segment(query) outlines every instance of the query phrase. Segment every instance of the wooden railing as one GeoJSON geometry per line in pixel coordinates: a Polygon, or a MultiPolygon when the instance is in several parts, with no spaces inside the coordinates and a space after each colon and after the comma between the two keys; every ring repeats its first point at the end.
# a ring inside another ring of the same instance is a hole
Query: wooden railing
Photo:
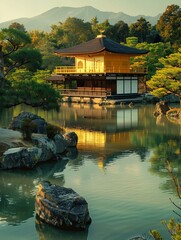
{"type": "Polygon", "coordinates": [[[73,74],[80,73],[84,74],[89,73],[108,73],[143,73],[141,74],[145,73],[145,74],[147,73],[147,69],[142,67],[130,68],[129,69],[118,67],[113,67],[99,68],[87,68],[85,69],[81,68],[77,68],[74,66],[57,66],[54,71],[54,74],[59,74],[57,75],[64,74],[73,74]]]}
{"type": "Polygon", "coordinates": [[[61,95],[64,96],[69,96],[86,97],[103,97],[110,96],[111,94],[111,90],[107,90],[101,89],[100,90],[88,88],[81,87],[83,88],[71,89],[63,89],[59,90],[61,95]]]}

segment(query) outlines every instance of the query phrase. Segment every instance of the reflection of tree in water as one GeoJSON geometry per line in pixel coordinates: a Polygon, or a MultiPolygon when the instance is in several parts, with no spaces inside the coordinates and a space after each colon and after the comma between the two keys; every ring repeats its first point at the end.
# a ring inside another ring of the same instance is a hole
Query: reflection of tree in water
{"type": "Polygon", "coordinates": [[[168,160],[172,163],[172,167],[177,168],[179,167],[181,158],[180,149],[180,145],[179,138],[174,137],[172,138],[169,136],[165,136],[165,137],[162,142],[159,143],[157,147],[154,148],[154,156],[151,158],[152,168],[159,171],[160,170],[164,170],[167,165],[166,161],[168,160]]]}
{"type": "Polygon", "coordinates": [[[48,162],[40,165],[35,168],[36,169],[30,170],[17,170],[1,171],[0,174],[0,218],[1,218],[10,224],[18,224],[24,221],[29,218],[33,217],[35,208],[34,209],[35,200],[36,186],[38,182],[45,179],[63,186],[65,182],[63,173],[59,178],[55,178],[54,174],[58,171],[58,172],[62,172],[65,168],[66,164],[68,163],[68,159],[63,159],[59,161],[48,162]]]}
{"type": "Polygon", "coordinates": [[[173,169],[177,174],[178,177],[181,177],[181,151],[180,140],[180,136],[159,134],[156,133],[152,134],[144,133],[141,137],[136,135],[135,134],[132,138],[133,141],[138,147],[139,145],[149,150],[153,150],[153,154],[150,160],[151,164],[150,171],[151,172],[155,174],[159,174],[159,176],[164,177],[168,177],[168,178],[165,183],[161,186],[161,189],[174,191],[174,188],[172,180],[170,178],[169,173],[167,169],[167,161],[169,160],[173,169]]]}
{"type": "Polygon", "coordinates": [[[13,109],[11,108],[7,108],[9,109],[1,109],[0,114],[0,127],[10,127],[6,124],[8,124],[12,121],[13,115],[13,109]]]}
{"type": "Polygon", "coordinates": [[[70,162],[67,164],[73,168],[73,169],[77,169],[84,164],[84,159],[86,159],[82,156],[80,157],[79,155],[76,159],[72,159],[68,161],[70,162]]]}
{"type": "Polygon", "coordinates": [[[149,151],[149,149],[147,145],[148,144],[145,144],[143,137],[143,136],[137,133],[132,133],[131,136],[131,143],[134,144],[135,148],[135,150],[134,150],[136,154],[140,156],[141,161],[144,162],[146,158],[149,151]]]}
{"type": "Polygon", "coordinates": [[[150,170],[151,172],[159,174],[160,176],[169,177],[167,178],[165,183],[164,183],[159,187],[163,190],[170,190],[175,193],[175,187],[167,169],[167,161],[168,159],[173,169],[173,171],[177,176],[179,180],[181,177],[181,161],[180,142],[180,137],[174,137],[166,136],[163,140],[154,150],[154,153],[153,157],[149,160],[151,161],[151,166],[150,170]]]}
{"type": "Polygon", "coordinates": [[[135,149],[135,153],[140,156],[141,162],[144,162],[145,161],[147,156],[148,150],[146,147],[140,147],[135,149]]]}
{"type": "Polygon", "coordinates": [[[33,186],[32,182],[27,179],[24,175],[17,175],[10,171],[6,172],[1,172],[0,179],[0,194],[1,198],[0,205],[0,217],[5,219],[9,224],[17,224],[33,216],[34,206],[33,196],[31,193],[33,186]]]}

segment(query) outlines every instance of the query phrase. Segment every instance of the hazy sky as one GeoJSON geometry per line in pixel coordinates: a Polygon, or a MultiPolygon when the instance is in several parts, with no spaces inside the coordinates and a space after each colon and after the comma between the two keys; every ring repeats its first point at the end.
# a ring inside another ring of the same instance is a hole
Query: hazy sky
{"type": "Polygon", "coordinates": [[[66,6],[71,7],[92,6],[102,11],[123,12],[133,16],[141,14],[155,16],[160,13],[163,13],[168,5],[175,4],[181,6],[181,0],[0,0],[0,22],[11,20],[18,18],[25,17],[32,17],[40,14],[52,8],[66,6]]]}

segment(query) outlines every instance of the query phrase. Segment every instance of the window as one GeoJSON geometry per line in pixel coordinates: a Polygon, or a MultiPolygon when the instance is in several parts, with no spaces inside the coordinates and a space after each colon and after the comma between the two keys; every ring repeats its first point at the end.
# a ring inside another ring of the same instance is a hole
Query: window
{"type": "Polygon", "coordinates": [[[83,68],[83,63],[84,62],[80,61],[78,63],[78,68],[83,68]]]}

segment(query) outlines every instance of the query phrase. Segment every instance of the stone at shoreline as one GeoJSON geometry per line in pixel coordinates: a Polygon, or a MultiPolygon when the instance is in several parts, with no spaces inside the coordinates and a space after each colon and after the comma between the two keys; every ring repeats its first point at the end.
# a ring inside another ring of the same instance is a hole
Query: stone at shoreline
{"type": "Polygon", "coordinates": [[[24,143],[22,138],[22,134],[18,131],[15,131],[13,130],[0,128],[0,143],[3,143],[11,147],[19,146],[17,145],[20,143],[21,143],[21,147],[24,143]]]}
{"type": "Polygon", "coordinates": [[[56,147],[54,141],[45,136],[41,136],[39,137],[33,137],[32,140],[33,144],[37,147],[42,150],[42,151],[39,161],[41,162],[49,160],[55,156],[56,152],[56,147]]]}
{"type": "MultiPolygon", "coordinates": [[[[33,168],[36,164],[40,162],[44,162],[53,159],[59,159],[61,154],[67,153],[67,157],[72,150],[70,152],[70,147],[75,148],[77,144],[78,140],[78,135],[74,132],[69,132],[62,135],[61,133],[57,133],[54,137],[50,138],[42,134],[33,134],[32,142],[27,145],[23,140],[20,132],[15,131],[6,129],[0,129],[0,142],[6,143],[12,141],[16,141],[17,145],[9,144],[10,147],[16,147],[9,149],[3,153],[2,158],[0,155],[0,169],[25,168],[33,168]]],[[[46,131],[47,124],[44,119],[36,115],[29,112],[22,112],[15,118],[11,125],[11,128],[16,129],[20,129],[22,121],[26,118],[30,119],[36,123],[39,122],[38,126],[39,126],[38,131],[42,132],[46,131]]],[[[75,150],[74,153],[78,153],[75,150]]]]}
{"type": "Polygon", "coordinates": [[[54,141],[56,148],[56,154],[60,154],[64,152],[65,152],[66,148],[67,150],[68,143],[67,141],[62,134],[56,134],[54,137],[54,141]]]}
{"type": "Polygon", "coordinates": [[[45,222],[51,225],[55,226],[59,228],[71,230],[82,230],[86,229],[91,222],[91,219],[89,215],[88,204],[84,198],[70,188],[65,188],[60,186],[54,185],[47,181],[44,181],[39,184],[37,194],[36,192],[35,206],[35,210],[38,217],[45,222]]]}
{"type": "Polygon", "coordinates": [[[45,136],[35,136],[32,138],[32,142],[35,146],[27,147],[23,147],[11,148],[4,152],[2,158],[0,158],[0,165],[1,169],[23,168],[33,168],[36,164],[54,159],[57,159],[57,156],[66,152],[69,154],[70,150],[68,146],[71,142],[74,149],[76,147],[77,141],[74,141],[78,139],[76,133],[71,133],[71,135],[69,135],[69,143],[64,137],[64,136],[60,134],[56,134],[54,138],[52,139],[49,138],[45,136]]]}
{"type": "Polygon", "coordinates": [[[42,150],[35,147],[29,148],[21,147],[17,147],[19,148],[11,148],[4,152],[3,157],[0,163],[0,167],[3,169],[22,168],[33,168],[36,164],[38,160],[39,158],[40,160],[41,151],[42,150]]]}
{"type": "Polygon", "coordinates": [[[33,123],[35,123],[37,127],[36,132],[38,133],[42,133],[40,134],[46,133],[46,129],[47,123],[44,119],[37,115],[30,112],[21,112],[19,115],[14,118],[10,126],[11,129],[16,130],[20,130],[21,128],[22,123],[24,119],[31,119],[33,123]]]}
{"type": "Polygon", "coordinates": [[[169,103],[179,103],[180,101],[180,100],[179,96],[177,96],[173,94],[169,94],[165,95],[162,99],[163,101],[167,101],[169,103]]]}
{"type": "Polygon", "coordinates": [[[53,140],[49,139],[46,137],[41,137],[37,139],[38,143],[34,146],[28,148],[24,147],[11,148],[4,152],[2,158],[1,160],[0,158],[0,165],[1,169],[25,168],[32,168],[37,164],[41,162],[49,161],[55,157],[56,149],[55,142],[54,144],[53,140]]]}
{"type": "Polygon", "coordinates": [[[160,101],[162,102],[158,102],[156,105],[155,111],[154,112],[154,116],[165,115],[170,108],[169,107],[167,102],[165,101],[160,101]]]}
{"type": "Polygon", "coordinates": [[[51,150],[54,155],[59,154],[61,154],[65,152],[68,146],[68,142],[67,141],[62,134],[56,134],[53,139],[51,139],[45,136],[37,137],[33,137],[32,140],[35,145],[41,148],[46,148],[51,149],[51,150]]]}
{"type": "Polygon", "coordinates": [[[64,137],[67,141],[68,147],[75,147],[76,146],[78,141],[78,137],[76,133],[74,132],[68,132],[63,135],[64,137]]]}

